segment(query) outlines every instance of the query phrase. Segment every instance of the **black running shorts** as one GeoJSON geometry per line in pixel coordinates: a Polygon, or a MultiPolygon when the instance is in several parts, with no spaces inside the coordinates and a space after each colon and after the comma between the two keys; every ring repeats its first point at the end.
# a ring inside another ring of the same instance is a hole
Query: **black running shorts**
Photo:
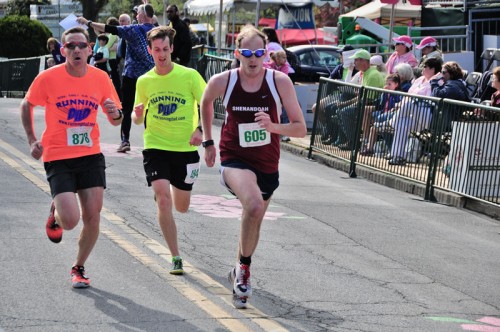
{"type": "Polygon", "coordinates": [[[228,160],[221,163],[221,172],[220,183],[224,186],[234,195],[234,193],[231,189],[225,182],[223,179],[223,172],[224,168],[230,168],[247,169],[251,171],[256,174],[257,180],[257,184],[261,191],[262,196],[265,201],[269,200],[273,193],[279,186],[279,172],[273,173],[264,173],[257,170],[243,162],[236,160],[228,160]]]}
{"type": "Polygon", "coordinates": [[[64,192],[72,192],[76,193],[78,190],[96,187],[101,187],[106,188],[105,167],[105,159],[102,153],[98,154],[75,158],[59,160],[44,163],[47,179],[50,185],[52,197],[64,192]]]}
{"type": "Polygon", "coordinates": [[[200,166],[200,159],[198,151],[182,152],[169,151],[154,149],[143,150],[143,163],[148,185],[149,187],[153,181],[160,179],[166,179],[175,187],[181,190],[191,191],[194,183],[198,177],[200,166]]]}

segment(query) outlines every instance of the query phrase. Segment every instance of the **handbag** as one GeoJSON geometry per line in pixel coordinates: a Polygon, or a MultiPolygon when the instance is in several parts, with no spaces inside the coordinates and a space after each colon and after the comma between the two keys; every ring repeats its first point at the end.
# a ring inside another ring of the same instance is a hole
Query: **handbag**
{"type": "Polygon", "coordinates": [[[97,60],[102,60],[103,58],[103,53],[101,52],[97,52],[94,56],[94,60],[99,61],[97,60]]]}

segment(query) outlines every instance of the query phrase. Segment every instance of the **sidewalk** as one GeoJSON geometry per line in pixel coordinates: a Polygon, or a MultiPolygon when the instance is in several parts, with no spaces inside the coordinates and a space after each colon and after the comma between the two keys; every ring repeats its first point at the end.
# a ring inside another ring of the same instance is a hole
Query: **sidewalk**
{"type": "MultiPolygon", "coordinates": [[[[365,178],[369,180],[383,185],[392,188],[425,198],[425,184],[413,181],[388,173],[376,170],[360,165],[356,165],[356,171],[357,177],[365,178]]],[[[434,193],[437,203],[465,209],[481,213],[500,221],[500,206],[495,204],[489,203],[466,197],[444,190],[435,188],[434,193]]],[[[288,142],[281,142],[281,149],[307,158],[309,153],[309,148],[312,135],[308,134],[303,138],[293,138],[288,142]]],[[[333,168],[349,173],[350,166],[349,162],[317,151],[313,151],[311,156],[312,160],[333,168]]]]}

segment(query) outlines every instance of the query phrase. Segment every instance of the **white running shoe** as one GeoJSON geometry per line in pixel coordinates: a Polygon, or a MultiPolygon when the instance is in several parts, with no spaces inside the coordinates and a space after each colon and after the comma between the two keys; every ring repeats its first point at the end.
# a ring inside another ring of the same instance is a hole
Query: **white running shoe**
{"type": "Polygon", "coordinates": [[[233,289],[233,304],[236,309],[247,309],[248,299],[246,296],[241,297],[236,295],[233,289]]]}
{"type": "Polygon", "coordinates": [[[242,297],[250,297],[252,294],[252,290],[250,280],[250,269],[249,265],[243,264],[239,264],[231,270],[229,275],[229,279],[233,284],[233,290],[236,295],[242,297]]]}

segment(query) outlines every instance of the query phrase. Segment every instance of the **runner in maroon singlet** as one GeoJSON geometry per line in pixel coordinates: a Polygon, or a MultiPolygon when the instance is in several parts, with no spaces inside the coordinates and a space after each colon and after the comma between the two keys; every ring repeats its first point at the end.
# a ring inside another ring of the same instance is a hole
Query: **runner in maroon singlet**
{"type": "Polygon", "coordinates": [[[250,282],[250,268],[251,258],[258,244],[260,227],[272,195],[279,184],[278,166],[280,154],[280,135],[292,137],[304,137],[307,130],[300,106],[292,82],[287,75],[277,71],[263,69],[263,63],[265,56],[265,36],[251,25],[243,29],[237,37],[235,55],[240,62],[240,67],[214,76],[210,80],[202,98],[201,113],[204,137],[205,160],[208,167],[214,167],[216,150],[212,137],[213,103],[217,97],[222,97],[227,112],[222,128],[219,146],[221,163],[221,182],[238,197],[243,207],[242,220],[238,253],[238,262],[228,275],[233,284],[234,304],[237,308],[247,308],[247,299],[252,293],[250,282]],[[284,124],[279,123],[282,107],[287,110],[290,123],[284,124]]]}

